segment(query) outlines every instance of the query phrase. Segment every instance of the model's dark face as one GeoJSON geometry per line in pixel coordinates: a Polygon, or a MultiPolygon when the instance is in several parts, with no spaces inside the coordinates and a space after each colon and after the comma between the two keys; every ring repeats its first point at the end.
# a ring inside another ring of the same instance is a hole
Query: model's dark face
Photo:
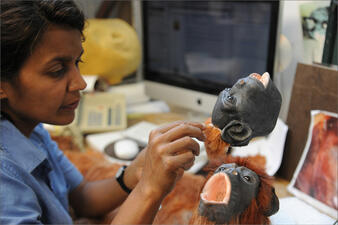
{"type": "Polygon", "coordinates": [[[217,168],[212,177],[210,177],[203,190],[201,196],[201,200],[199,210],[200,214],[208,218],[208,220],[223,224],[229,222],[234,217],[242,213],[250,204],[253,198],[255,198],[257,194],[260,180],[256,173],[246,167],[238,165],[234,163],[224,164],[217,168]]]}
{"type": "Polygon", "coordinates": [[[258,96],[264,91],[264,87],[262,83],[254,78],[248,77],[249,78],[240,79],[232,88],[228,88],[222,91],[219,96],[213,112],[213,124],[218,127],[223,127],[231,121],[234,120],[240,120],[246,116],[251,115],[252,111],[257,105],[261,104],[258,98],[253,99],[249,96],[258,96]]]}
{"type": "Polygon", "coordinates": [[[212,122],[214,125],[222,130],[222,139],[228,143],[235,146],[239,146],[248,144],[249,140],[255,136],[266,135],[272,131],[279,113],[281,102],[281,97],[279,92],[272,82],[269,77],[267,77],[268,81],[265,85],[260,81],[254,77],[248,76],[248,77],[241,79],[231,88],[226,89],[221,92],[217,100],[212,113],[212,122]]]}

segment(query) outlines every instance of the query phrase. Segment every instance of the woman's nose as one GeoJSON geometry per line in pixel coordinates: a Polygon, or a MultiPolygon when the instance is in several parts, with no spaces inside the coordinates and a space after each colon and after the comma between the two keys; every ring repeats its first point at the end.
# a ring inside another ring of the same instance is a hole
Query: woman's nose
{"type": "Polygon", "coordinates": [[[85,89],[87,85],[85,81],[77,68],[73,71],[71,75],[70,83],[69,84],[68,89],[70,92],[75,91],[83,90],[85,89]]]}

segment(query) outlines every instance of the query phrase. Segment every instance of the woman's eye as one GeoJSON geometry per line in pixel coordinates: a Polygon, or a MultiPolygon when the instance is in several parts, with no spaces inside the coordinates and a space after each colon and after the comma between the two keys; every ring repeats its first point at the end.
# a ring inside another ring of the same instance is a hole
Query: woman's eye
{"type": "Polygon", "coordinates": [[[56,77],[60,77],[64,76],[64,75],[66,71],[66,70],[63,66],[61,69],[54,71],[52,71],[50,72],[51,76],[56,77]]]}

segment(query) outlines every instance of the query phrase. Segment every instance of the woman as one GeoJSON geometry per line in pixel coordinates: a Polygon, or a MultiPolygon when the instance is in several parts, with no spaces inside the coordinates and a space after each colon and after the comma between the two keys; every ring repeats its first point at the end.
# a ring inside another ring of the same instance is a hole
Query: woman
{"type": "Polygon", "coordinates": [[[113,223],[123,224],[151,223],[163,198],[168,194],[182,174],[184,170],[190,168],[194,161],[194,156],[199,154],[199,146],[192,138],[205,139],[202,130],[204,126],[198,123],[176,122],[160,128],[151,132],[148,146],[124,171],[123,176],[96,182],[87,182],[57,147],[40,123],[66,125],[73,121],[76,108],[80,99],[79,91],[84,89],[86,85],[79,72],[78,65],[81,61],[84,20],[83,14],[72,1],[56,0],[13,1],[1,0],[1,85],[0,89],[1,105],[0,170],[0,224],[39,223],[63,224],[72,222],[68,212],[69,204],[78,215],[89,217],[102,215],[121,205],[113,223]],[[141,167],[143,172],[140,180],[136,175],[141,167]]]}

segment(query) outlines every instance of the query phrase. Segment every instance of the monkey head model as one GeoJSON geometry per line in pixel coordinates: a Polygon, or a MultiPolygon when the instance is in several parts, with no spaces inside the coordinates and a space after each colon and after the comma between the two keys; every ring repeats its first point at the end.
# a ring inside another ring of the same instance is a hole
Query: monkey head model
{"type": "Polygon", "coordinates": [[[270,76],[267,72],[262,75],[255,73],[237,81],[232,88],[227,88],[220,93],[212,112],[211,121],[213,125],[221,130],[221,139],[232,146],[243,146],[248,144],[253,137],[262,136],[269,134],[275,126],[280,109],[282,100],[280,93],[270,78],[270,76]]]}
{"type": "Polygon", "coordinates": [[[200,194],[199,206],[195,211],[189,223],[190,224],[206,225],[209,224],[270,224],[269,216],[275,214],[279,209],[279,201],[272,185],[272,178],[265,173],[263,168],[256,165],[251,161],[244,158],[233,157],[227,157],[226,162],[215,169],[211,169],[206,182],[200,194]]]}

